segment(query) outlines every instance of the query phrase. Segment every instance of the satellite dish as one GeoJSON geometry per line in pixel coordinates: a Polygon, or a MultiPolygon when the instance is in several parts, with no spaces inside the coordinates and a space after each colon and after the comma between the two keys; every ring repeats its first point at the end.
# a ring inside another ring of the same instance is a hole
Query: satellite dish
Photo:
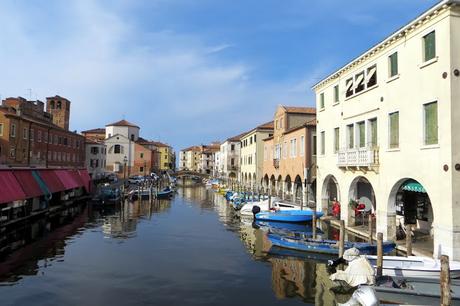
{"type": "Polygon", "coordinates": [[[365,208],[363,210],[366,212],[372,211],[373,208],[372,203],[370,199],[366,197],[362,197],[359,199],[359,203],[361,203],[365,205],[365,208]]]}

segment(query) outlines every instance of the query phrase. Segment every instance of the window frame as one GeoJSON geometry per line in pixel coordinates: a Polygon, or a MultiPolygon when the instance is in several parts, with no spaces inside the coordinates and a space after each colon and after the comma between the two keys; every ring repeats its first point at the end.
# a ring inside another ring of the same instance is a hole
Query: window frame
{"type": "Polygon", "coordinates": [[[438,146],[439,144],[439,104],[437,100],[422,104],[423,110],[423,146],[429,147],[430,146],[438,146]],[[436,137],[435,142],[431,143],[427,143],[427,109],[426,107],[433,104],[436,105],[436,137]]]}
{"type": "Polygon", "coordinates": [[[388,149],[391,150],[398,150],[400,147],[400,135],[399,130],[400,130],[399,126],[400,118],[400,112],[398,111],[394,111],[390,113],[388,113],[388,149]],[[398,118],[398,127],[397,132],[398,130],[397,141],[397,145],[392,144],[392,135],[391,130],[392,132],[391,125],[391,116],[395,114],[397,114],[398,118]]]}
{"type": "Polygon", "coordinates": [[[436,59],[437,55],[436,54],[436,31],[437,30],[433,29],[423,35],[422,38],[422,55],[423,63],[429,62],[430,61],[436,59]],[[431,58],[427,58],[427,37],[429,37],[432,33],[434,36],[433,41],[434,45],[434,49],[433,51],[434,53],[431,58]]]}

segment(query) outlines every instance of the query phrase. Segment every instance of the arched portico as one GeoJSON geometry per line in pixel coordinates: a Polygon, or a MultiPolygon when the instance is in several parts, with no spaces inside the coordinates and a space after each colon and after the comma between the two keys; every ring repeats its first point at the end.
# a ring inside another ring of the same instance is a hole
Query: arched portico
{"type": "Polygon", "coordinates": [[[374,190],[372,185],[366,177],[362,176],[357,176],[351,183],[349,189],[349,205],[347,205],[348,209],[348,225],[352,226],[355,225],[363,225],[368,223],[368,214],[375,216],[376,206],[376,199],[374,190]]]}
{"type": "Polygon", "coordinates": [[[321,192],[321,203],[316,203],[322,205],[316,209],[319,209],[328,215],[332,215],[332,205],[334,201],[340,202],[341,209],[345,209],[348,203],[341,203],[341,199],[339,187],[337,180],[334,175],[327,175],[324,180],[322,185],[321,192]]]}

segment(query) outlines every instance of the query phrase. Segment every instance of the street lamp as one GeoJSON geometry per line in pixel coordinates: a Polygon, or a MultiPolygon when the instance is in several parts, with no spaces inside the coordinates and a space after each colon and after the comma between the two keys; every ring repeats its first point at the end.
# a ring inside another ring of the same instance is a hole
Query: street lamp
{"type": "Polygon", "coordinates": [[[124,165],[123,170],[124,174],[123,178],[125,181],[126,177],[126,170],[127,158],[128,157],[124,156],[123,161],[124,165]]]}

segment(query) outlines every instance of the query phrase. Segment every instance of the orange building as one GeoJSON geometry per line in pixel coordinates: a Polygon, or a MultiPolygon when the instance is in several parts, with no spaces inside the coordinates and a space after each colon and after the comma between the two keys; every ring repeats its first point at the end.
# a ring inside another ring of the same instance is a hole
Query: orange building
{"type": "Polygon", "coordinates": [[[271,193],[297,202],[306,201],[307,191],[311,194],[309,200],[314,201],[314,194],[316,171],[316,108],[279,106],[274,117],[274,132],[272,137],[264,139],[263,185],[269,189],[271,193]],[[308,189],[305,185],[305,179],[307,183],[308,189]]]}
{"type": "Polygon", "coordinates": [[[104,141],[106,136],[105,128],[94,128],[96,129],[92,129],[84,131],[81,132],[83,136],[87,139],[95,141],[104,141]]]}

